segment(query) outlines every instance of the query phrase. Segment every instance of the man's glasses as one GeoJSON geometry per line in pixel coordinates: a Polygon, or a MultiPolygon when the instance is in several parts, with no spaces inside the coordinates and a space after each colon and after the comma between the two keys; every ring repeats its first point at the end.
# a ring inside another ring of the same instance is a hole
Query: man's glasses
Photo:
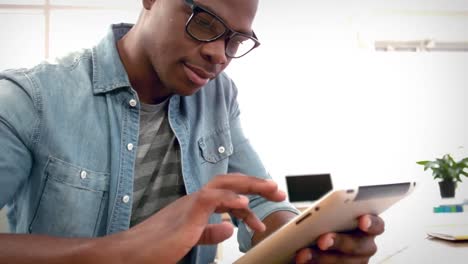
{"type": "Polygon", "coordinates": [[[186,23],[185,29],[189,36],[198,41],[205,42],[210,42],[215,41],[225,36],[225,53],[228,58],[239,58],[245,55],[255,48],[259,46],[260,42],[258,41],[254,32],[252,32],[252,36],[232,30],[223,22],[221,18],[200,6],[196,5],[192,0],[184,0],[186,4],[192,8],[192,14],[186,23]]]}

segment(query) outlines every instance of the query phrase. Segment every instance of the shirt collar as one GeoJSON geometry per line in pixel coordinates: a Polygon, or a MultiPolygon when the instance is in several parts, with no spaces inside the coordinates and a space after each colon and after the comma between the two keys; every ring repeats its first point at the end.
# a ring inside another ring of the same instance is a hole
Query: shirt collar
{"type": "Polygon", "coordinates": [[[131,85],[126,71],[120,58],[117,48],[117,41],[123,37],[131,28],[133,24],[117,24],[111,25],[110,29],[105,37],[92,49],[93,83],[93,88],[94,94],[106,93],[119,88],[130,87],[131,85]]]}

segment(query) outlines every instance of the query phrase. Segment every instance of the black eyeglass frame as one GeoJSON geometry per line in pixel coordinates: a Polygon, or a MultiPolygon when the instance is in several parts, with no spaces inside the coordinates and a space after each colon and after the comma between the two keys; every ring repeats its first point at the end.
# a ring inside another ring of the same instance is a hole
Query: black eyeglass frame
{"type": "Polygon", "coordinates": [[[254,31],[252,31],[252,36],[247,34],[236,31],[232,29],[224,22],[222,18],[210,11],[198,5],[192,0],[184,0],[185,3],[192,9],[192,13],[185,25],[185,29],[186,33],[194,39],[198,41],[207,43],[212,42],[224,37],[225,39],[225,53],[227,57],[232,58],[239,58],[244,56],[260,45],[260,43],[254,31]],[[202,12],[207,13],[215,18],[225,27],[225,31],[221,34],[215,37],[208,39],[200,39],[193,35],[188,29],[189,24],[194,16],[202,12]],[[251,39],[255,43],[253,47],[242,55],[240,56],[232,56],[227,53],[227,47],[229,40],[238,35],[251,39]]]}

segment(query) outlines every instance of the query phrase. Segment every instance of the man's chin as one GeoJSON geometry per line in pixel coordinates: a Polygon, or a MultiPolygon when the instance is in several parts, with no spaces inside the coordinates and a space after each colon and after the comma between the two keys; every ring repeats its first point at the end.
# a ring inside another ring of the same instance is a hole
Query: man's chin
{"type": "Polygon", "coordinates": [[[183,96],[190,96],[196,93],[201,89],[204,87],[202,86],[197,86],[193,84],[188,85],[190,86],[185,86],[184,88],[180,89],[176,89],[176,94],[183,96]]]}

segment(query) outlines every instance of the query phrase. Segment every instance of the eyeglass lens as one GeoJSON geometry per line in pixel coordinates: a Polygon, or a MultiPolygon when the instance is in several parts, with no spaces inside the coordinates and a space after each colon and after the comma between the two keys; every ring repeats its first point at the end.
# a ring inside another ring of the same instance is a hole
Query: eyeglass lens
{"type": "MultiPolygon", "coordinates": [[[[228,30],[222,22],[217,18],[211,14],[206,12],[198,12],[193,15],[187,27],[188,32],[195,38],[201,41],[210,41],[216,39],[224,34],[228,30]]],[[[250,51],[256,44],[253,40],[246,36],[236,33],[234,33],[229,39],[226,45],[226,54],[231,57],[240,57],[244,55],[250,51]]]]}

